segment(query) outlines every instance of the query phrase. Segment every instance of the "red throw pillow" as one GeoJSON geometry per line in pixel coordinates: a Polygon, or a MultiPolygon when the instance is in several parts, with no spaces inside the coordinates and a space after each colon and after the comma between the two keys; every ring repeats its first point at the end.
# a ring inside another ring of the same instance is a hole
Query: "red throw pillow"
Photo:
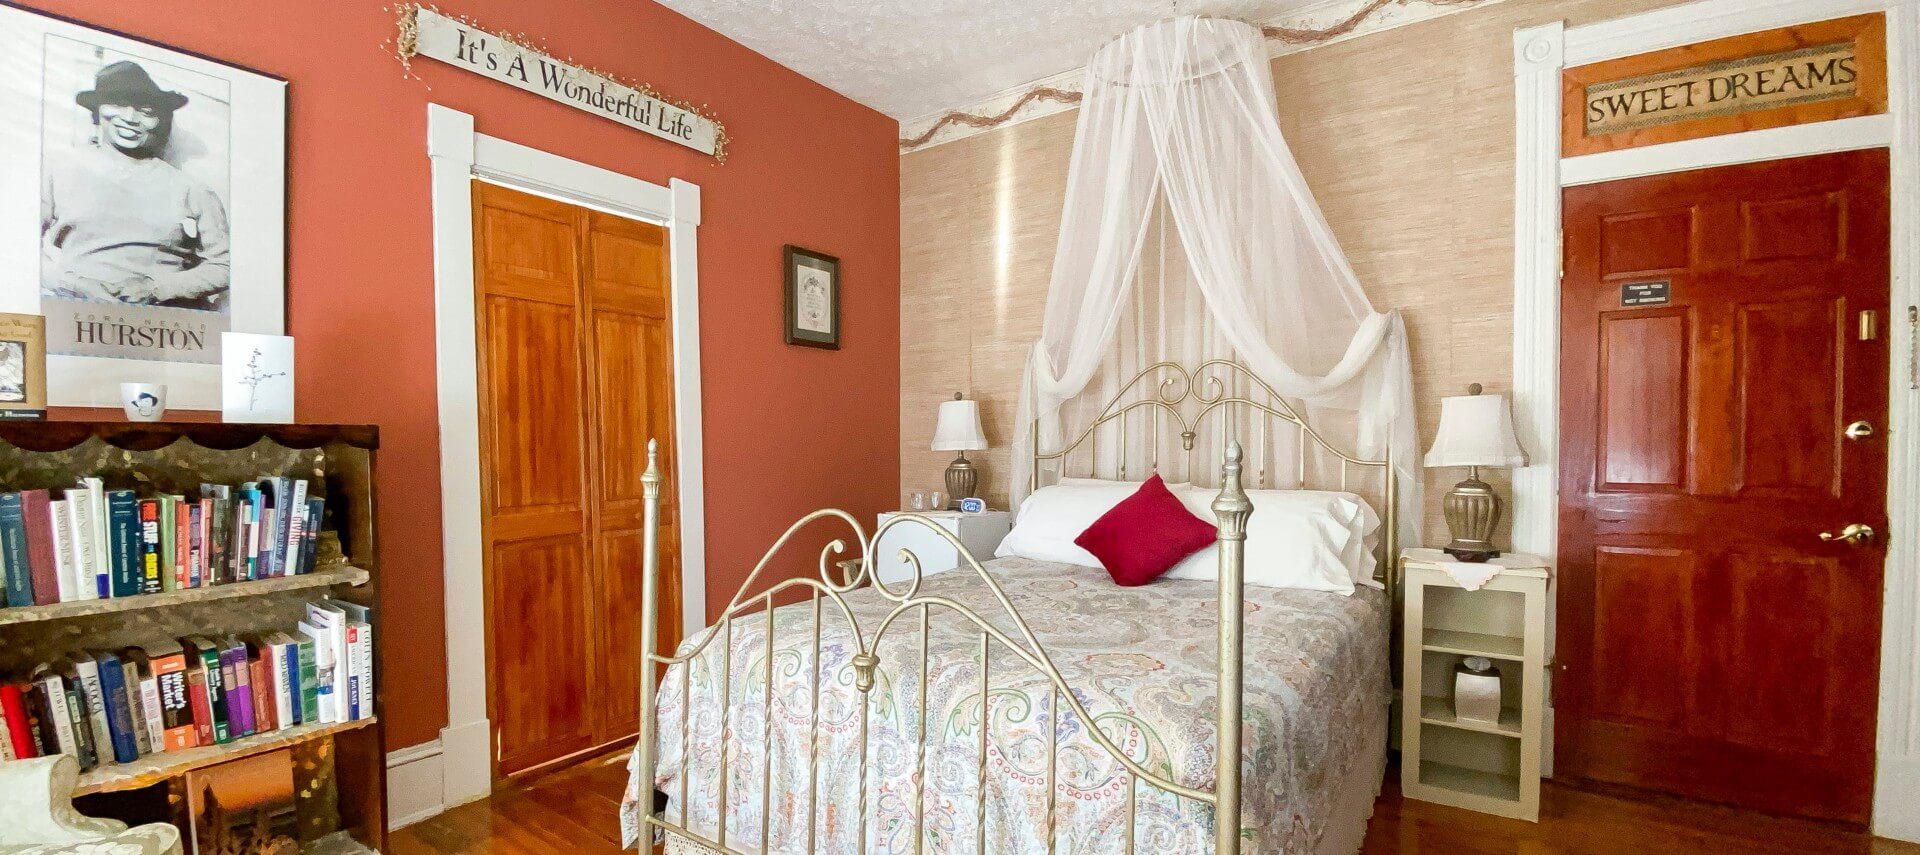
{"type": "Polygon", "coordinates": [[[1215,542],[1217,527],[1191,514],[1155,473],[1132,495],[1123,500],[1098,519],[1073,541],[1098,558],[1119,586],[1137,586],[1149,583],[1194,553],[1215,542]]]}

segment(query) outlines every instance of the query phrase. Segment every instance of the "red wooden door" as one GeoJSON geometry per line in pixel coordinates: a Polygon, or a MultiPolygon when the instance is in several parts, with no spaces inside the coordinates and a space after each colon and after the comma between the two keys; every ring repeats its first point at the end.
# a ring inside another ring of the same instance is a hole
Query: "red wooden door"
{"type": "Polygon", "coordinates": [[[1865,823],[1871,803],[1886,504],[1888,381],[1888,156],[1882,149],[1664,175],[1568,189],[1564,196],[1565,268],[1563,280],[1556,773],[1772,811],[1865,823]],[[1879,537],[1858,543],[1821,540],[1854,522],[1871,526],[1879,537]],[[1872,434],[1848,439],[1847,427],[1860,420],[1872,434]]]}

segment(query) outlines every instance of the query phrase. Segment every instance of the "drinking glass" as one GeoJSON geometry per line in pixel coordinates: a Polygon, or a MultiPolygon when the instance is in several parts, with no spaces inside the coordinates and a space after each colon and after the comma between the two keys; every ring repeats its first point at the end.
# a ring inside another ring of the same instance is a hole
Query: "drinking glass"
{"type": "Polygon", "coordinates": [[[926,494],[922,491],[912,491],[910,498],[910,508],[915,511],[922,511],[926,509],[926,494]]]}
{"type": "Polygon", "coordinates": [[[936,490],[930,492],[929,501],[929,510],[944,510],[945,506],[942,500],[944,496],[942,491],[936,490]]]}

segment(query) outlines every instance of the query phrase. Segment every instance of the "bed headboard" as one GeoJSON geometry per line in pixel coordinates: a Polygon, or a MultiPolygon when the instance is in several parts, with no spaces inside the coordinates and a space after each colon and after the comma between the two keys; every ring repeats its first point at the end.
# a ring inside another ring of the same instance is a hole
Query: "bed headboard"
{"type": "Polygon", "coordinates": [[[1029,492],[1072,474],[1128,480],[1159,471],[1166,480],[1202,483],[1216,471],[1217,453],[1196,453],[1196,446],[1215,431],[1221,450],[1233,439],[1245,445],[1248,489],[1316,489],[1352,492],[1367,498],[1383,517],[1376,576],[1387,588],[1390,601],[1397,601],[1398,512],[1398,478],[1390,455],[1378,460],[1361,459],[1333,445],[1301,415],[1298,409],[1242,364],[1216,358],[1189,369],[1171,361],[1146,366],[1121,385],[1081,430],[1053,451],[1042,451],[1039,421],[1030,424],[1032,454],[1029,492]],[[1049,462],[1056,464],[1051,479],[1042,469],[1049,462]],[[1280,448],[1291,450],[1289,458],[1281,457],[1280,448]]]}

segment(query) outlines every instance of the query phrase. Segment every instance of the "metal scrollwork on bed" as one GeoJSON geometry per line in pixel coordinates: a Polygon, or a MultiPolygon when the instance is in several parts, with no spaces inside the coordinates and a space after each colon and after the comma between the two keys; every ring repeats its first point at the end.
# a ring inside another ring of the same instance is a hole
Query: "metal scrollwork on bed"
{"type": "Polygon", "coordinates": [[[1043,451],[1039,421],[1030,424],[1032,454],[1028,493],[1043,486],[1042,469],[1046,461],[1060,461],[1063,469],[1078,449],[1092,449],[1091,474],[1099,475],[1101,438],[1116,435],[1119,452],[1111,469],[1119,480],[1129,480],[1129,421],[1146,421],[1145,453],[1148,471],[1160,470],[1175,441],[1189,481],[1199,474],[1193,459],[1196,441],[1210,417],[1215,421],[1222,448],[1244,429],[1252,471],[1250,487],[1267,489],[1276,472],[1271,456],[1273,430],[1297,430],[1292,487],[1365,492],[1372,486],[1352,483],[1353,470],[1377,470],[1380,491],[1369,497],[1383,502],[1383,544],[1377,557],[1376,579],[1384,583],[1391,599],[1397,590],[1398,521],[1398,474],[1390,454],[1378,460],[1360,459],[1335,446],[1301,416],[1295,406],[1243,365],[1225,359],[1208,360],[1190,370],[1170,361],[1147,365],[1121,385],[1087,425],[1055,451],[1043,451]],[[1327,485],[1311,485],[1315,464],[1331,459],[1336,474],[1327,485]]]}
{"type": "MultiPolygon", "coordinates": [[[[670,654],[654,650],[661,590],[658,539],[662,479],[650,444],[644,484],[643,597],[640,636],[645,649],[634,773],[644,788],[653,786],[661,741],[659,667],[680,665],[679,759],[687,765],[692,662],[718,640],[719,693],[718,826],[712,838],[693,830],[687,819],[689,773],[678,774],[678,821],[656,811],[650,798],[641,809],[643,842],[657,828],[676,838],[678,850],[767,851],[773,775],[760,776],[758,841],[728,839],[728,740],[757,736],[733,733],[733,621],[758,613],[766,615],[766,661],[773,660],[775,601],[805,592],[799,602],[811,611],[813,681],[807,738],[806,851],[814,851],[819,752],[820,658],[823,612],[829,607],[845,620],[857,649],[850,661],[859,698],[857,838],[866,842],[870,811],[868,718],[880,647],[897,624],[917,630],[921,705],[914,779],[923,781],[928,752],[926,687],[930,624],[936,611],[951,613],[978,631],[980,762],[975,772],[980,851],[986,852],[988,706],[995,669],[1025,665],[1044,678],[1050,700],[1088,722],[1096,721],[993,575],[949,531],[921,514],[896,515],[869,537],[856,517],[837,509],[816,510],[793,523],[765,553],[714,623],[670,654]],[[976,573],[1004,616],[999,625],[963,602],[923,591],[920,559],[904,548],[899,556],[913,570],[909,580],[888,585],[872,575],[869,551],[892,526],[921,525],[950,543],[962,560],[953,573],[976,573]],[[819,552],[816,574],[786,579],[755,588],[774,560],[801,531],[818,522],[844,522],[859,548],[851,572],[837,573],[836,559],[847,554],[847,540],[833,539],[819,552]],[[871,633],[862,629],[846,597],[866,584],[892,605],[871,633]],[[1018,660],[1010,665],[995,661],[996,644],[1018,660]]],[[[1211,791],[1185,786],[1140,764],[1098,726],[1085,728],[1086,737],[1133,776],[1126,793],[1127,852],[1134,852],[1134,805],[1139,785],[1212,807],[1215,853],[1240,852],[1244,540],[1253,506],[1243,487],[1243,452],[1238,442],[1227,440],[1219,493],[1211,506],[1218,520],[1219,572],[1219,686],[1216,716],[1215,785],[1211,791]]],[[[1295,425],[1319,446],[1334,451],[1277,396],[1267,403],[1227,394],[1226,385],[1209,374],[1234,364],[1215,360],[1190,373],[1168,362],[1152,366],[1126,385],[1123,395],[1150,374],[1167,372],[1154,396],[1128,404],[1116,399],[1096,422],[1060,450],[1035,455],[1035,463],[1063,457],[1124,413],[1148,406],[1169,414],[1190,457],[1195,428],[1208,415],[1237,405],[1295,425]],[[1178,406],[1191,398],[1201,409],[1189,419],[1178,406]]],[[[1048,852],[1052,851],[1060,738],[1050,740],[1045,777],[1048,852]]],[[[772,743],[773,668],[768,665],[761,713],[763,749],[772,743]]],[[[1335,452],[1346,464],[1386,468],[1387,528],[1392,529],[1393,474],[1386,462],[1363,461],[1335,452]]],[[[924,831],[926,786],[914,787],[915,852],[924,831]]]]}

